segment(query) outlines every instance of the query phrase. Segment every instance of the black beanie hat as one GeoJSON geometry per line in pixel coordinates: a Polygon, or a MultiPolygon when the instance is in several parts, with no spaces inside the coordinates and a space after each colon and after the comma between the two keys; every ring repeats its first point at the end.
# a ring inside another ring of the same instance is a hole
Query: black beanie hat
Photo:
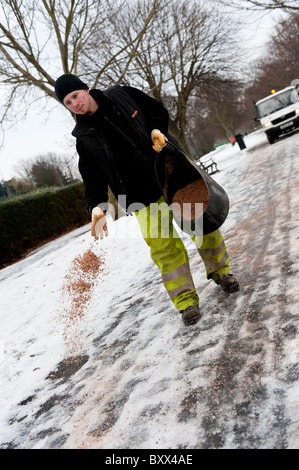
{"type": "Polygon", "coordinates": [[[76,76],[72,74],[68,73],[70,74],[64,74],[57,79],[55,83],[55,92],[58,99],[63,103],[63,100],[65,96],[72,92],[77,90],[88,89],[89,87],[84,83],[76,76]]]}

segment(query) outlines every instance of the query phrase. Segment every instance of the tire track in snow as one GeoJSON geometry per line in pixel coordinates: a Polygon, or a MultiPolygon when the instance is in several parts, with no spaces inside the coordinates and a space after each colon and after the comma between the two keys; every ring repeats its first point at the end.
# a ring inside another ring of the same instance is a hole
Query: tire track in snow
{"type": "Polygon", "coordinates": [[[289,244],[288,230],[284,231],[284,236],[278,238],[278,244],[275,248],[278,259],[281,252],[285,253],[284,263],[276,259],[277,269],[281,263],[280,291],[276,296],[277,313],[274,322],[270,320],[273,312],[265,309],[272,300],[272,295],[268,288],[271,283],[269,275],[271,266],[267,266],[267,258],[272,249],[275,230],[283,224],[287,223],[290,192],[291,181],[294,177],[293,165],[287,154],[271,147],[266,149],[262,153],[252,155],[252,164],[246,178],[255,183],[249,195],[248,214],[247,219],[234,228],[232,238],[236,248],[240,242],[241,247],[231,251],[239,258],[237,270],[241,283],[241,298],[231,297],[227,303],[231,308],[232,315],[227,320],[227,335],[225,345],[219,356],[210,363],[211,375],[214,369],[215,378],[207,390],[192,390],[194,407],[194,396],[198,395],[199,401],[206,401],[206,413],[202,420],[202,425],[205,429],[205,439],[201,446],[207,448],[236,446],[252,448],[259,448],[274,440],[278,448],[286,447],[288,442],[287,430],[290,420],[284,415],[285,403],[285,393],[282,386],[267,387],[267,378],[271,373],[277,375],[281,370],[280,358],[284,348],[284,338],[294,337],[298,327],[291,321],[283,326],[287,305],[286,282],[283,278],[285,267],[290,265],[287,259],[289,244]],[[269,432],[266,437],[263,429],[259,430],[260,418],[265,412],[265,407],[268,412],[269,432]],[[258,208],[250,202],[258,200],[258,208]],[[284,171],[282,176],[281,165],[283,159],[284,171]],[[278,201],[283,195],[283,200],[279,206],[278,201]],[[279,157],[279,165],[274,164],[279,157]],[[266,325],[270,322],[271,329],[266,325]],[[262,164],[263,171],[259,170],[262,164]]]}

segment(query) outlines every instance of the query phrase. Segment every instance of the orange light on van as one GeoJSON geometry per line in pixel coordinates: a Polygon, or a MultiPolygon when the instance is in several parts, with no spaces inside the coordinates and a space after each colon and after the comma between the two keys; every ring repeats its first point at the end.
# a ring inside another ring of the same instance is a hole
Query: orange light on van
{"type": "Polygon", "coordinates": [[[274,94],[275,92],[275,90],[273,88],[271,91],[271,94],[274,94]]]}

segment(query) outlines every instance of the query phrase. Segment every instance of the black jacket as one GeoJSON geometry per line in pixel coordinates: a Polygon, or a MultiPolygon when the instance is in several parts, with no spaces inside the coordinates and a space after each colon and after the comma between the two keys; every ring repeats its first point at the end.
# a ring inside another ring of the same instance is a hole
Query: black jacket
{"type": "Polygon", "coordinates": [[[77,149],[79,156],[79,170],[83,179],[87,204],[89,210],[98,205],[103,208],[107,208],[108,194],[108,184],[116,199],[121,195],[126,195],[125,201],[119,201],[120,205],[126,209],[134,203],[141,203],[146,206],[155,201],[162,195],[162,191],[157,182],[154,165],[157,155],[152,148],[151,131],[156,128],[168,136],[168,112],[161,103],[135,88],[117,85],[105,91],[95,90],[90,91],[91,96],[98,102],[99,108],[92,116],[82,115],[77,115],[77,123],[72,133],[77,139],[77,149]]]}

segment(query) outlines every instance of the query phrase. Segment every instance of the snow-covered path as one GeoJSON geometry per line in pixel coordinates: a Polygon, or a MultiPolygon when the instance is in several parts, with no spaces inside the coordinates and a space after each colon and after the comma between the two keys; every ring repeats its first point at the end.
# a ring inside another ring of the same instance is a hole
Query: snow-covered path
{"type": "Polygon", "coordinates": [[[203,318],[194,326],[184,327],[161,284],[159,272],[150,259],[147,246],[141,237],[134,217],[124,217],[115,223],[109,221],[110,237],[97,243],[91,241],[88,225],[46,245],[18,263],[0,271],[1,319],[0,346],[0,448],[65,449],[176,449],[299,448],[299,291],[298,287],[299,211],[299,134],[288,137],[270,146],[261,132],[245,137],[246,151],[226,145],[213,153],[220,172],[213,176],[227,190],[231,205],[230,213],[222,229],[231,260],[231,267],[241,283],[240,291],[229,296],[220,291],[219,287],[205,279],[204,269],[192,241],[182,233],[189,254],[192,271],[199,294],[203,318]],[[93,297],[82,317],[69,324],[62,287],[73,258],[91,247],[104,263],[93,288],[93,297]]]}

